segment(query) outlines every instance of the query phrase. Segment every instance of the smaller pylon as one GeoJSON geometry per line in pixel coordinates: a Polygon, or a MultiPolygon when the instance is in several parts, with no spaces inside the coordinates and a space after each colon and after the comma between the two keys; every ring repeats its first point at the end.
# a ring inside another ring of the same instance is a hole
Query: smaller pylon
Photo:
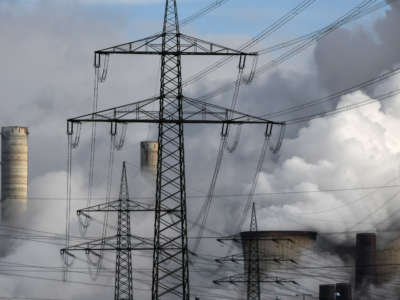
{"type": "Polygon", "coordinates": [[[129,195],[126,170],[126,165],[124,160],[123,164],[120,188],[119,200],[117,239],[116,265],[115,274],[115,300],[133,300],[133,286],[131,244],[131,230],[129,206],[129,195]]]}
{"type": "Polygon", "coordinates": [[[255,204],[253,201],[252,208],[251,218],[250,225],[250,230],[251,232],[256,231],[254,232],[258,231],[257,219],[256,215],[255,204]]]}
{"type": "Polygon", "coordinates": [[[129,195],[127,179],[126,164],[123,162],[119,195],[119,199],[105,203],[78,210],[78,216],[82,215],[90,219],[90,213],[97,212],[118,212],[118,218],[117,231],[116,235],[95,240],[71,246],[67,248],[61,249],[61,254],[75,257],[71,252],[78,251],[84,251],[87,253],[92,253],[100,258],[104,251],[116,251],[115,287],[114,300],[133,300],[133,281],[132,258],[131,252],[134,250],[153,250],[153,245],[152,241],[138,236],[133,236],[131,233],[130,213],[136,211],[154,211],[154,209],[145,204],[129,200],[129,195]]]}
{"type": "MultiPolygon", "coordinates": [[[[260,265],[259,246],[259,242],[256,237],[248,242],[248,255],[247,260],[248,258],[247,269],[247,300],[260,300],[260,265]]],[[[255,206],[253,201],[252,208],[251,218],[250,225],[250,232],[257,232],[258,230],[257,220],[255,206]]]]}

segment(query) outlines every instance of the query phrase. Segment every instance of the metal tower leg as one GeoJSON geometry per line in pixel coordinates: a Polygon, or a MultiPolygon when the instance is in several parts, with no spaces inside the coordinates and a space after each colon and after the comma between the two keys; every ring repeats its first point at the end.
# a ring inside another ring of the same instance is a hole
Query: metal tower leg
{"type": "Polygon", "coordinates": [[[132,276],[131,235],[130,215],[128,202],[129,198],[125,161],[123,165],[122,175],[120,187],[118,219],[117,240],[116,256],[115,293],[114,300],[133,300],[133,280],[132,276]]]}
{"type": "MultiPolygon", "coordinates": [[[[247,288],[247,300],[260,300],[260,268],[259,247],[259,243],[257,238],[248,241],[248,253],[247,288]]],[[[255,232],[258,230],[256,215],[255,206],[253,202],[252,210],[250,226],[250,231],[255,232]]]]}
{"type": "MultiPolygon", "coordinates": [[[[165,299],[180,299],[189,300],[189,282],[187,234],[185,176],[183,122],[175,123],[160,123],[158,139],[159,144],[156,189],[156,201],[153,264],[153,275],[152,300],[165,299]]],[[[176,0],[166,0],[162,42],[160,95],[160,103],[159,120],[167,119],[183,121],[182,100],[182,87],[181,68],[180,39],[176,0]],[[165,51],[178,53],[177,55],[171,54],[166,55],[165,51]]]]}

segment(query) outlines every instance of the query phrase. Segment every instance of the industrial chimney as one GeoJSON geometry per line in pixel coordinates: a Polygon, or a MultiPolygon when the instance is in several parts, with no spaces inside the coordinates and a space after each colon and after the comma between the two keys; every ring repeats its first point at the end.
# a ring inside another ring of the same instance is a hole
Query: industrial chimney
{"type": "Polygon", "coordinates": [[[372,284],[376,284],[377,278],[376,266],[377,262],[376,247],[376,234],[372,233],[359,233],[356,237],[356,255],[355,282],[355,286],[356,290],[360,290],[362,286],[372,284]]]}
{"type": "Polygon", "coordinates": [[[334,284],[328,284],[324,285],[320,285],[319,290],[319,300],[335,300],[336,298],[336,285],[334,284]]]}
{"type": "Polygon", "coordinates": [[[27,141],[28,131],[27,127],[13,126],[3,127],[1,131],[2,144],[1,151],[1,188],[2,220],[6,222],[16,220],[16,218],[26,211],[27,207],[28,175],[28,146],[27,141]]]}
{"type": "Polygon", "coordinates": [[[141,168],[142,172],[152,173],[150,174],[156,175],[157,171],[158,155],[158,142],[156,141],[142,141],[141,144],[141,168]]]}
{"type": "Polygon", "coordinates": [[[336,300],[352,300],[352,291],[351,284],[347,283],[337,283],[336,286],[336,300]]]}

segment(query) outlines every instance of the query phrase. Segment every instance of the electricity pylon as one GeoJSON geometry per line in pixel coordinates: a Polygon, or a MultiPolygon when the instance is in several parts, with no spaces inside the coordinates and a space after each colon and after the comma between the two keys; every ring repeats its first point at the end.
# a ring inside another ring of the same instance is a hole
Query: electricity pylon
{"type": "MultiPolygon", "coordinates": [[[[260,264],[259,247],[259,243],[258,239],[252,239],[254,240],[249,240],[248,244],[248,248],[247,275],[248,279],[247,288],[247,300],[260,300],[260,264]]],[[[250,225],[250,232],[257,232],[258,230],[257,220],[255,206],[253,201],[252,208],[251,218],[250,225]]]]}
{"type": "Polygon", "coordinates": [[[189,269],[187,227],[186,189],[185,172],[184,145],[184,124],[222,124],[221,134],[226,135],[228,131],[228,126],[235,124],[266,124],[265,135],[270,137],[273,125],[284,125],[280,122],[275,122],[235,111],[183,96],[182,88],[182,78],[181,57],[185,55],[240,56],[242,64],[245,57],[249,55],[255,56],[257,53],[246,53],[180,33],[176,0],[166,0],[162,32],[140,40],[119,45],[96,51],[94,61],[95,68],[100,68],[102,59],[111,55],[123,54],[142,55],[161,55],[161,65],[160,92],[159,96],[138,102],[96,112],[68,120],[68,134],[72,136],[74,129],[74,124],[80,124],[84,122],[102,122],[111,123],[111,134],[115,135],[117,131],[117,124],[136,123],[158,123],[158,162],[157,166],[155,216],[152,285],[152,300],[167,299],[178,299],[189,300],[189,269]],[[152,104],[158,104],[158,112],[153,109],[152,104]]]}
{"type": "Polygon", "coordinates": [[[125,162],[123,162],[119,196],[118,200],[89,207],[78,211],[78,215],[83,215],[90,219],[90,212],[118,212],[117,234],[113,236],[100,239],[68,247],[61,250],[61,254],[65,254],[73,256],[72,252],[77,251],[84,251],[88,254],[92,254],[98,257],[101,257],[100,251],[116,251],[115,284],[114,300],[133,300],[133,282],[132,259],[131,250],[148,250],[152,249],[152,243],[144,238],[131,235],[130,211],[155,211],[146,205],[129,199],[129,195],[125,162]]]}

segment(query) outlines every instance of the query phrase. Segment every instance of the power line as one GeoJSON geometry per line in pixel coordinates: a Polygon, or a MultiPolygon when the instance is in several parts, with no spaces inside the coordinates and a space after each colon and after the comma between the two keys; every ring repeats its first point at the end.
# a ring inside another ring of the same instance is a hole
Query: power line
{"type": "Polygon", "coordinates": [[[231,0],[218,0],[214,1],[205,7],[196,12],[189,16],[181,20],[180,24],[181,26],[185,26],[191,23],[197,19],[207,14],[226,3],[231,0]]]}
{"type": "Polygon", "coordinates": [[[384,73],[376,77],[360,83],[353,86],[332,94],[327,96],[322,97],[311,101],[307,101],[302,104],[294,106],[278,111],[270,113],[265,114],[261,117],[275,117],[299,111],[321,104],[337,99],[345,95],[356,91],[382,82],[400,73],[400,66],[390,71],[384,73]]]}
{"type": "MultiPolygon", "coordinates": [[[[323,188],[316,190],[309,190],[287,191],[267,192],[259,193],[255,193],[252,195],[256,196],[287,195],[295,194],[318,193],[335,192],[358,191],[364,190],[383,189],[389,189],[396,188],[400,187],[400,185],[382,185],[378,186],[367,186],[353,187],[331,188],[323,188]]],[[[28,200],[39,201],[65,201],[66,198],[62,197],[35,196],[34,196],[28,198],[28,200]]],[[[234,193],[230,194],[215,194],[213,198],[226,198],[241,197],[248,196],[248,194],[240,193],[234,193]]],[[[150,196],[144,196],[142,197],[134,197],[133,200],[149,200],[154,198],[150,196]]],[[[202,198],[206,197],[206,195],[188,195],[187,198],[202,198]]],[[[76,201],[82,201],[86,199],[77,197],[72,199],[76,201]]],[[[97,197],[98,200],[104,199],[104,197],[97,197]]]]}
{"type": "MultiPolygon", "coordinates": [[[[361,15],[366,15],[367,12],[371,13],[371,4],[377,0],[363,0],[360,4],[356,6],[341,17],[329,25],[320,30],[317,34],[306,40],[299,45],[287,51],[278,57],[268,62],[257,69],[254,76],[261,74],[273,68],[278,66],[283,63],[307,49],[315,42],[320,40],[329,34],[338,29],[344,25],[354,20],[361,15]]],[[[233,87],[233,83],[228,83],[213,91],[201,97],[201,100],[207,100],[216,96],[229,90],[233,87]]],[[[386,2],[385,6],[390,3],[386,2]]],[[[399,0],[392,0],[397,1],[399,0]]]]}
{"type": "Polygon", "coordinates": [[[317,113],[315,113],[301,117],[291,119],[286,121],[287,125],[292,125],[304,122],[307,122],[314,119],[322,117],[326,117],[336,115],[340,113],[347,112],[367,105],[375,103],[384,101],[392,98],[400,94],[400,88],[373,97],[373,99],[369,98],[359,102],[351,104],[338,107],[334,109],[322,111],[317,113]]]}
{"type": "MultiPolygon", "coordinates": [[[[260,55],[261,55],[273,52],[287,48],[293,46],[309,39],[317,35],[323,29],[319,29],[317,30],[309,33],[295,38],[293,39],[282,42],[279,43],[257,51],[260,55]]],[[[348,20],[347,24],[354,21],[359,19],[386,6],[391,3],[396,1],[398,0],[385,0],[367,9],[362,13],[352,19],[348,20]]]]}
{"type": "MultiPolygon", "coordinates": [[[[251,39],[239,47],[240,51],[248,50],[262,40],[266,38],[278,30],[295,17],[314,3],[317,0],[303,0],[303,1],[269,26],[267,27],[251,39]]],[[[224,65],[228,62],[232,60],[232,57],[227,57],[219,60],[215,63],[205,68],[199,72],[190,77],[185,81],[184,86],[189,85],[197,81],[206,76],[210,73],[218,69],[224,65]]]]}

